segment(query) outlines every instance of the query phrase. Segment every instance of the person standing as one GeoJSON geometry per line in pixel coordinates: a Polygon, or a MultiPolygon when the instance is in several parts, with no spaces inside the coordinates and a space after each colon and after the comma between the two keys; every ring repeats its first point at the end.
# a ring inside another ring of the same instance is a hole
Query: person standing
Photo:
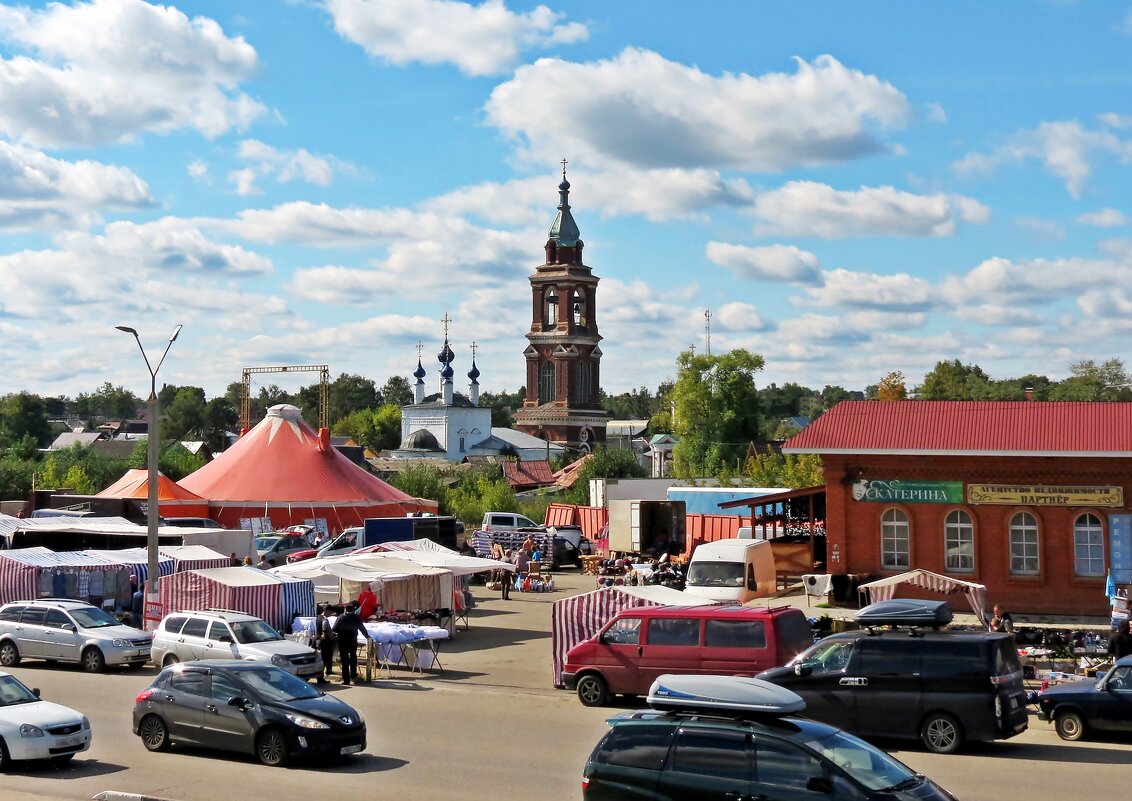
{"type": "Polygon", "coordinates": [[[1124,620],[1119,625],[1116,632],[1111,636],[1108,647],[1107,653],[1111,655],[1116,659],[1132,654],[1132,631],[1130,631],[1130,624],[1128,620],[1124,620]]]}
{"type": "Polygon", "coordinates": [[[352,602],[346,605],[345,612],[337,618],[332,628],[338,639],[338,648],[342,674],[342,684],[348,685],[357,680],[357,663],[358,633],[362,634],[366,640],[371,640],[370,636],[356,610],[356,605],[352,602]]]}
{"type": "MultiPolygon", "coordinates": [[[[498,572],[501,590],[501,596],[503,600],[509,600],[513,578],[511,572],[505,569],[499,569],[498,572]]],[[[504,560],[510,561],[512,557],[508,554],[504,554],[504,560]]]]}
{"type": "Polygon", "coordinates": [[[324,666],[324,673],[318,677],[320,682],[333,674],[333,664],[335,647],[337,638],[329,619],[330,607],[328,603],[322,607],[316,620],[316,641],[324,666]]]}
{"type": "Polygon", "coordinates": [[[993,616],[990,622],[989,627],[991,631],[1013,633],[1013,619],[1009,612],[1005,611],[1000,604],[995,604],[993,608],[993,616]]]}

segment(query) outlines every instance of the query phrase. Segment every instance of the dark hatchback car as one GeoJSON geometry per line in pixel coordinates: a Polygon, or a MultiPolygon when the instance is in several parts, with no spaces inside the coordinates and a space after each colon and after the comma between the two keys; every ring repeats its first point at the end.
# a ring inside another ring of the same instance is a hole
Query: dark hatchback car
{"type": "Polygon", "coordinates": [[[311,755],[343,755],[361,752],[366,746],[366,725],[361,715],[350,706],[278,667],[237,660],[207,660],[173,665],[162,670],[149,687],[137,696],[133,713],[133,729],[149,751],[166,751],[174,741],[253,755],[266,765],[279,766],[293,759],[311,755]]]}
{"type": "Polygon", "coordinates": [[[1132,731],[1132,655],[1118,660],[1106,674],[1095,681],[1076,681],[1050,687],[1038,695],[1039,715],[1047,721],[1052,721],[1059,736],[1063,739],[1073,741],[1082,739],[1092,731],[1132,731]]]}
{"type": "Polygon", "coordinates": [[[624,713],[607,721],[611,728],[592,753],[585,768],[582,785],[584,801],[736,801],[740,799],[812,799],[816,801],[954,801],[953,795],[870,744],[829,726],[800,718],[685,712],[643,711],[624,713]]]}

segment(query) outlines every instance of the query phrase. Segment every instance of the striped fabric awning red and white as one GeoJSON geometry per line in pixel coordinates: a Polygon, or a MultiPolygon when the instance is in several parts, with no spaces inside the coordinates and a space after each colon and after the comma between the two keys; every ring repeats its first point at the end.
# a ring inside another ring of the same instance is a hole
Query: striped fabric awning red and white
{"type": "Polygon", "coordinates": [[[12,601],[34,599],[38,594],[37,579],[40,568],[18,560],[8,558],[0,553],[0,603],[7,603],[12,601]]]}
{"type": "Polygon", "coordinates": [[[867,590],[870,604],[893,599],[898,585],[907,583],[920,588],[945,595],[963,594],[980,621],[986,621],[986,585],[953,578],[923,569],[916,569],[905,573],[887,577],[858,586],[860,591],[867,590]]]}
{"type": "Polygon", "coordinates": [[[561,674],[565,655],[571,648],[595,635],[609,620],[624,608],[643,606],[657,606],[661,604],[630,595],[610,587],[604,587],[592,592],[556,601],[552,605],[552,616],[551,643],[553,683],[556,688],[562,686],[561,674]]]}

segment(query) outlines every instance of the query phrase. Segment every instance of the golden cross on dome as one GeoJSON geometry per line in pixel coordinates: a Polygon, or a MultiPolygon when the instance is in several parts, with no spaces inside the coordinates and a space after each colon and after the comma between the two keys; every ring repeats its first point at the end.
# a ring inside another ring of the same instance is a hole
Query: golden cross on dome
{"type": "Polygon", "coordinates": [[[419,339],[416,348],[417,346],[418,357],[418,361],[420,361],[422,357],[423,349],[423,342],[419,339]]]}
{"type": "Polygon", "coordinates": [[[449,326],[452,321],[447,312],[446,312],[442,320],[444,327],[444,333],[445,341],[449,340],[448,339],[449,331],[449,326]]]}
{"type": "Polygon", "coordinates": [[[473,362],[474,362],[477,349],[477,345],[475,341],[472,341],[470,348],[471,348],[473,362]]]}
{"type": "Polygon", "coordinates": [[[568,163],[565,157],[562,161],[563,170],[562,174],[564,179],[566,176],[566,166],[568,163]]]}

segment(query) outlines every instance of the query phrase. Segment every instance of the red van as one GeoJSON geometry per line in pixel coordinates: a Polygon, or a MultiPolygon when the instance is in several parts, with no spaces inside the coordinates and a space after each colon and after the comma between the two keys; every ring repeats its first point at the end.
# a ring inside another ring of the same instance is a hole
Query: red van
{"type": "Polygon", "coordinates": [[[602,706],[612,694],[643,695],[662,673],[752,676],[769,667],[783,665],[814,642],[805,614],[795,607],[753,608],[742,606],[714,606],[680,607],[636,607],[620,611],[596,636],[573,647],[566,655],[562,675],[566,688],[575,690],[585,706],[602,706]]]}

